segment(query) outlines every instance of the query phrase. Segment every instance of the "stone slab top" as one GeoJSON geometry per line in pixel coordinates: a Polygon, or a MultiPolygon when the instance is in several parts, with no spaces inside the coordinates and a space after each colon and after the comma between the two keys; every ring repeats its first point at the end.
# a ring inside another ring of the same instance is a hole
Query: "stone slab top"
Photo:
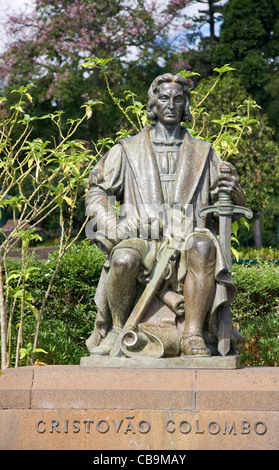
{"type": "Polygon", "coordinates": [[[50,388],[55,389],[122,389],[125,385],[125,389],[150,389],[183,390],[187,389],[212,390],[254,390],[264,391],[279,390],[279,367],[242,367],[233,370],[199,369],[157,369],[95,368],[88,368],[77,365],[47,365],[45,366],[35,366],[5,369],[0,376],[0,390],[7,389],[13,390],[50,388]]]}
{"type": "Polygon", "coordinates": [[[35,366],[4,370],[0,378],[0,409],[17,408],[36,409],[40,408],[49,409],[59,408],[86,409],[99,409],[103,407],[111,407],[115,409],[139,407],[141,409],[215,409],[255,409],[278,410],[279,396],[279,368],[273,367],[243,367],[231,370],[188,369],[154,369],[88,368],[77,365],[69,366],[59,365],[55,366],[35,366]]]}

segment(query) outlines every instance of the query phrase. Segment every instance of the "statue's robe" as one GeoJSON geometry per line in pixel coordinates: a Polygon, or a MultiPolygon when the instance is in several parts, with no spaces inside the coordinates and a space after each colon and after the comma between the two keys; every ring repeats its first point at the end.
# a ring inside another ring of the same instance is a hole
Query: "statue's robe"
{"type": "MultiPolygon", "coordinates": [[[[121,139],[96,165],[89,176],[89,190],[86,197],[86,212],[96,223],[97,230],[102,234],[104,225],[115,218],[115,209],[109,198],[114,196],[120,203],[120,208],[125,206],[125,214],[120,214],[120,220],[131,217],[152,218],[156,209],[164,204],[158,167],[150,139],[150,126],[146,126],[142,132],[132,137],[121,139]]],[[[235,297],[236,290],[216,236],[216,224],[210,214],[204,219],[199,218],[199,210],[203,207],[216,203],[218,196],[218,181],[221,159],[212,147],[211,143],[192,137],[186,129],[182,128],[184,136],[173,192],[173,206],[183,206],[192,205],[193,211],[192,230],[187,235],[189,241],[194,235],[202,234],[214,241],[216,249],[216,258],[215,273],[216,285],[214,302],[209,308],[204,329],[205,339],[213,354],[217,353],[218,309],[223,305],[230,304],[235,297]]],[[[108,255],[97,288],[95,299],[98,310],[93,334],[87,341],[88,350],[92,350],[106,335],[111,327],[111,317],[105,291],[105,283],[112,253],[115,249],[130,248],[138,250],[144,266],[142,277],[139,281],[143,285],[148,283],[149,276],[157,262],[164,240],[144,240],[134,238],[119,242],[108,255]]],[[[187,271],[187,257],[182,253],[176,268],[177,287],[184,281],[187,271]]],[[[231,326],[231,351],[235,352],[242,347],[242,339],[235,329],[231,326]]],[[[183,317],[174,315],[173,325],[181,332],[183,328],[183,317]]],[[[166,355],[169,349],[171,355],[177,354],[166,347],[159,355],[166,355]]],[[[152,319],[152,313],[142,322],[152,319]]],[[[167,323],[172,323],[168,318],[167,323]]]]}

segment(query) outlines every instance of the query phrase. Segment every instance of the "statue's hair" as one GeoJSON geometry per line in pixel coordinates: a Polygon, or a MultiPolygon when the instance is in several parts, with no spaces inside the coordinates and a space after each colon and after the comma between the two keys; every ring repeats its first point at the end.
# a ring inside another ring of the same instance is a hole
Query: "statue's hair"
{"type": "Polygon", "coordinates": [[[163,83],[167,82],[171,83],[172,82],[180,84],[183,90],[185,98],[185,106],[184,111],[182,117],[182,121],[186,121],[190,116],[190,91],[188,87],[186,78],[179,74],[174,75],[170,73],[166,73],[155,78],[150,87],[148,93],[148,102],[146,107],[147,113],[147,120],[157,120],[157,111],[155,103],[156,94],[158,91],[159,86],[163,83]]]}

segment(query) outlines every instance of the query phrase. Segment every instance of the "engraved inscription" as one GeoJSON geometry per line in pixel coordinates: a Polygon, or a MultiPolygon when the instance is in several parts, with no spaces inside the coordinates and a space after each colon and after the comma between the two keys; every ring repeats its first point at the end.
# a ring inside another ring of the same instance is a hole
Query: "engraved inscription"
{"type": "Polygon", "coordinates": [[[209,421],[206,427],[200,427],[199,419],[192,423],[188,420],[184,419],[177,422],[173,419],[168,419],[165,424],[165,428],[168,433],[173,433],[177,431],[183,434],[187,434],[191,432],[198,434],[203,434],[206,432],[212,435],[222,434],[225,435],[230,435],[247,434],[254,433],[258,435],[264,435],[267,431],[267,427],[266,423],[262,421],[258,421],[254,423],[250,423],[248,420],[243,420],[237,423],[233,421],[228,424],[226,420],[224,423],[220,423],[214,420],[209,421]]]}
{"type": "MultiPolygon", "coordinates": [[[[102,434],[111,433],[128,435],[143,434],[148,434],[153,427],[157,429],[157,423],[151,424],[149,420],[143,419],[137,420],[133,414],[119,419],[110,419],[108,417],[96,420],[88,418],[84,420],[75,419],[71,420],[66,419],[60,421],[56,419],[51,419],[47,421],[42,419],[38,420],[35,425],[36,430],[39,434],[52,433],[50,434],[62,433],[66,434],[83,432],[88,434],[96,432],[102,434]]],[[[174,418],[166,420],[164,427],[165,431],[170,434],[174,433],[187,434],[191,433],[195,434],[224,435],[248,435],[253,434],[261,436],[267,433],[267,425],[264,421],[260,420],[253,422],[247,420],[219,422],[213,419],[203,425],[197,420],[184,419],[176,420],[174,418]]]]}

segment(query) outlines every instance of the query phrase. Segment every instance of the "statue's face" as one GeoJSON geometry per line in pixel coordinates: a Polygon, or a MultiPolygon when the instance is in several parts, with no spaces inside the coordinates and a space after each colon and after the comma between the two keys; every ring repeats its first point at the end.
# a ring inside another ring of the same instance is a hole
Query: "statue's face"
{"type": "Polygon", "coordinates": [[[182,115],[184,110],[185,104],[185,99],[182,87],[179,83],[171,82],[165,82],[160,85],[158,90],[156,96],[155,102],[157,110],[157,117],[159,121],[163,124],[176,124],[182,120],[182,115]]]}

